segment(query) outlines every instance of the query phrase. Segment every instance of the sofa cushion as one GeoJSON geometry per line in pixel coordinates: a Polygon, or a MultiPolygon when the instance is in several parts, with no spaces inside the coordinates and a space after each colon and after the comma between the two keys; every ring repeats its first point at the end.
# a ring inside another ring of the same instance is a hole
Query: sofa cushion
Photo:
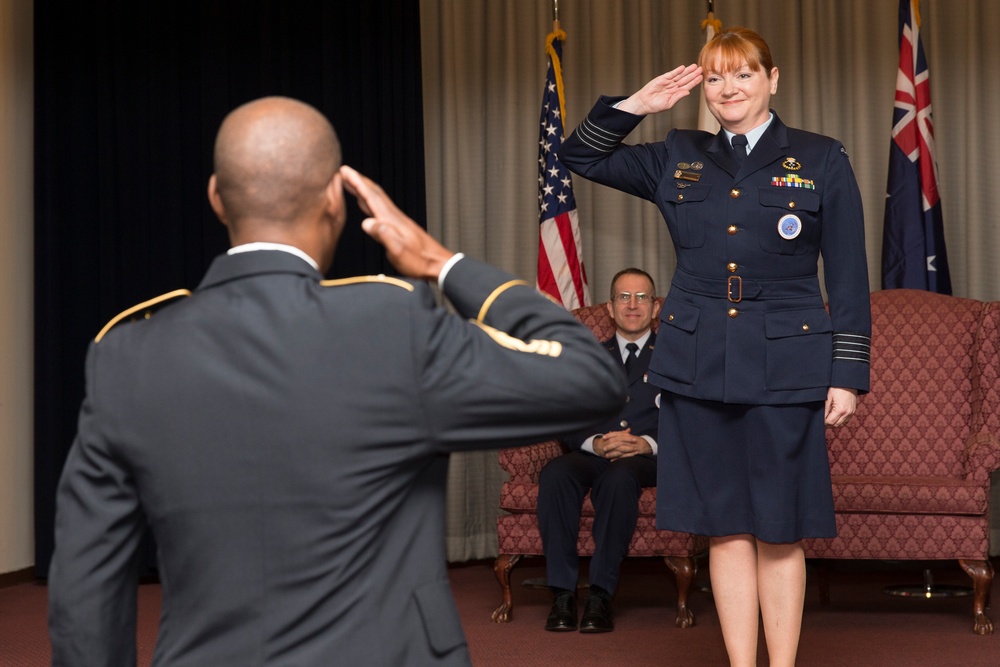
{"type": "MultiPolygon", "coordinates": [[[[529,483],[507,482],[502,485],[500,497],[500,508],[509,512],[518,513],[537,513],[538,483],[529,483]]],[[[655,517],[656,509],[656,488],[645,488],[639,499],[639,516],[655,517]]],[[[588,492],[584,500],[581,516],[588,517],[594,517],[594,509],[588,492]]]]}
{"type": "MultiPolygon", "coordinates": [[[[655,526],[655,519],[650,516],[640,516],[627,555],[632,556],[661,556],[668,555],[680,557],[693,556],[703,552],[707,549],[708,540],[706,537],[666,530],[658,530],[655,526]]],[[[498,517],[497,526],[499,553],[504,554],[543,555],[542,544],[537,522],[537,516],[532,514],[511,514],[498,517]]],[[[594,543],[592,533],[593,516],[581,518],[581,530],[578,538],[577,551],[582,556],[592,556],[594,551],[594,543]]]]}
{"type": "Polygon", "coordinates": [[[981,517],[946,515],[893,514],[883,513],[854,513],[838,511],[836,516],[838,536],[832,539],[805,539],[803,544],[807,558],[917,560],[959,559],[982,560],[989,549],[989,532],[987,522],[981,517]]]}

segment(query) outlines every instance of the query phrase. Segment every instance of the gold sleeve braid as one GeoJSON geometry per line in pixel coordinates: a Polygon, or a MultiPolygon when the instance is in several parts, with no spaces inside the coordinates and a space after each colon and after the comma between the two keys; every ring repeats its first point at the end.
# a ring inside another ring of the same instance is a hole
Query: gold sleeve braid
{"type": "Polygon", "coordinates": [[[521,285],[530,287],[526,281],[520,280],[512,280],[497,287],[487,298],[482,305],[476,320],[477,323],[482,323],[489,309],[498,297],[507,290],[515,286],[521,285]]]}
{"type": "Polygon", "coordinates": [[[495,328],[485,324],[484,320],[489,309],[501,294],[511,288],[518,285],[530,287],[528,283],[522,280],[512,280],[497,287],[484,302],[476,319],[471,322],[480,328],[495,342],[504,348],[520,352],[552,357],[560,357],[562,350],[562,345],[559,341],[539,340],[523,341],[495,328]]]}

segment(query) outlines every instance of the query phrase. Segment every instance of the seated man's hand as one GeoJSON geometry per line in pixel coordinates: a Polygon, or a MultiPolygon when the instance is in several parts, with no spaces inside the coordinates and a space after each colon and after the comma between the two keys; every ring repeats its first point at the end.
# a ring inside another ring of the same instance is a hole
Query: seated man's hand
{"type": "Polygon", "coordinates": [[[643,454],[652,454],[652,449],[647,440],[640,436],[632,436],[630,428],[620,431],[608,432],[594,439],[594,452],[607,459],[612,460],[643,454]]]}
{"type": "Polygon", "coordinates": [[[370,216],[361,222],[363,230],[385,247],[387,257],[394,267],[407,277],[436,280],[445,264],[454,254],[445,248],[397,207],[394,203],[378,185],[352,168],[345,165],[339,168],[347,190],[356,197],[363,212],[370,216]]]}

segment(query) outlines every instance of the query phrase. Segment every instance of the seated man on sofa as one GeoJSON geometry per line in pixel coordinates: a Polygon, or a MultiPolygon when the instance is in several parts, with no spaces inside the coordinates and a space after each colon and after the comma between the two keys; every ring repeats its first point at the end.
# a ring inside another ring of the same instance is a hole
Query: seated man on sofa
{"type": "Polygon", "coordinates": [[[546,563],[547,582],[555,597],[544,629],[551,631],[577,631],[576,590],[578,575],[577,542],[582,504],[589,488],[595,514],[593,524],[595,550],[589,569],[589,593],[578,631],[589,633],[613,631],[611,599],[616,588],[621,563],[628,550],[638,517],[638,501],[644,487],[655,487],[659,390],[644,381],[656,337],[650,328],[659,311],[653,279],[641,269],[626,268],[613,277],[608,311],[616,326],[616,335],[603,343],[621,363],[628,380],[628,401],[618,416],[590,430],[563,439],[571,451],[550,461],[540,472],[538,517],[546,563]]]}

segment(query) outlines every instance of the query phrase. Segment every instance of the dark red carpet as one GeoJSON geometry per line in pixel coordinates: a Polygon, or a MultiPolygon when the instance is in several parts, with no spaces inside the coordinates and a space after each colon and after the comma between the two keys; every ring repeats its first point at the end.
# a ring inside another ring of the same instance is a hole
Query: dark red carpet
{"type": "MultiPolygon", "coordinates": [[[[616,630],[610,634],[550,633],[542,628],[552,600],[548,591],[523,587],[523,581],[544,577],[543,559],[523,560],[512,572],[514,603],[513,620],[507,624],[493,624],[489,615],[500,604],[500,589],[492,573],[492,562],[453,566],[450,572],[475,667],[525,666],[529,665],[707,667],[728,665],[718,619],[708,587],[707,565],[702,561],[690,602],[697,624],[685,630],[675,627],[676,591],[672,576],[660,559],[627,559],[614,603],[616,630]]],[[[798,665],[806,667],[1000,667],[1000,613],[990,614],[998,629],[993,636],[977,636],[972,631],[972,597],[959,597],[928,600],[890,596],[881,591],[887,586],[922,582],[922,566],[931,565],[935,584],[969,585],[971,581],[955,563],[914,564],[908,563],[830,563],[830,605],[821,607],[815,573],[810,570],[798,665]]],[[[758,665],[767,666],[766,653],[760,650],[758,665]]],[[[993,600],[1000,591],[996,578],[993,585],[993,600]]]]}
{"type": "MultiPolygon", "coordinates": [[[[523,560],[513,571],[514,613],[510,624],[494,624],[489,617],[500,601],[500,590],[488,561],[451,566],[450,574],[475,667],[527,667],[535,665],[670,666],[725,667],[727,660],[703,562],[691,600],[697,626],[682,630],[674,627],[675,593],[673,579],[660,559],[631,559],[624,565],[620,588],[615,598],[616,630],[610,634],[549,633],[542,630],[551,600],[548,591],[524,586],[523,581],[544,578],[544,564],[541,558],[523,560]]],[[[838,563],[829,572],[831,604],[821,607],[813,570],[810,575],[798,664],[805,667],[995,667],[1000,665],[1000,616],[990,613],[999,630],[992,636],[976,636],[972,631],[972,601],[969,596],[927,600],[889,596],[881,591],[887,586],[922,582],[922,567],[932,565],[935,584],[967,585],[969,581],[955,563],[838,563]]],[[[40,582],[0,588],[0,667],[36,667],[49,664],[50,654],[45,622],[47,587],[40,582]]],[[[160,597],[158,584],[140,586],[139,666],[149,665],[152,656],[160,597]]],[[[994,579],[993,600],[1000,591],[1000,586],[994,579]]],[[[763,650],[758,665],[768,665],[763,650]]]]}

